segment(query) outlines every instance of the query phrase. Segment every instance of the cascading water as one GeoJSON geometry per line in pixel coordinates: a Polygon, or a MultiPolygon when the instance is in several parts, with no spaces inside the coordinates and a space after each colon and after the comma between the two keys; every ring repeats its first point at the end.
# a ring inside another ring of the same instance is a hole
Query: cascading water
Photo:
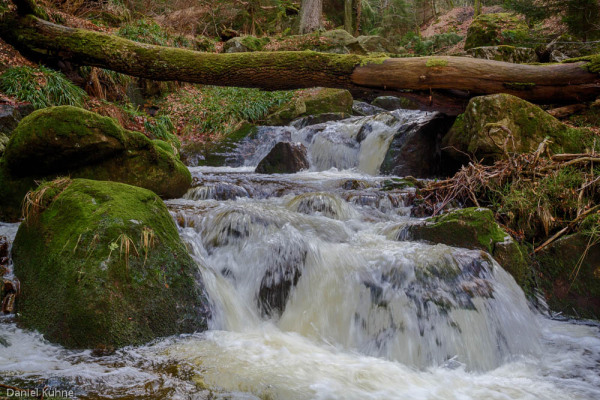
{"type": "MultiPolygon", "coordinates": [[[[0,323],[0,382],[17,386],[41,384],[75,390],[76,397],[89,399],[136,398],[202,399],[206,398],[273,399],[600,399],[600,327],[550,320],[531,308],[513,278],[485,252],[407,241],[398,232],[416,220],[409,215],[414,189],[388,190],[386,178],[365,174],[378,170],[393,136],[410,112],[341,121],[302,128],[265,128],[255,142],[243,144],[247,166],[238,168],[191,168],[198,184],[181,199],[167,202],[186,245],[200,268],[213,309],[209,332],[163,339],[146,346],[123,349],[111,356],[93,357],[89,351],[69,351],[47,343],[39,335],[19,329],[7,316],[0,323]],[[251,169],[281,137],[304,143],[309,150],[311,170],[289,175],[258,175],[251,169]]],[[[17,225],[0,225],[0,235],[13,236],[17,225]]]]}

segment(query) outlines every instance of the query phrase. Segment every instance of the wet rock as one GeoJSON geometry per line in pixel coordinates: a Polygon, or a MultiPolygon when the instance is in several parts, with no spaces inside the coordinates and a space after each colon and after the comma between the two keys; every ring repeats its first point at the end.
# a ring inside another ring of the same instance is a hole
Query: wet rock
{"type": "Polygon", "coordinates": [[[532,292],[532,274],[530,268],[530,261],[525,250],[517,243],[496,223],[492,210],[481,208],[466,208],[431,218],[422,223],[408,226],[407,231],[399,232],[403,239],[412,240],[424,240],[428,242],[445,244],[450,246],[471,249],[480,249],[488,252],[511,274],[527,294],[532,292]]]}
{"type": "Polygon", "coordinates": [[[487,46],[472,48],[467,51],[468,54],[476,58],[514,63],[534,63],[539,62],[538,56],[534,49],[530,48],[518,47],[503,45],[501,46],[487,46]]]}
{"type": "Polygon", "coordinates": [[[139,132],[128,131],[119,126],[115,120],[78,108],[69,106],[61,106],[38,110],[22,120],[14,131],[3,158],[0,162],[0,181],[8,182],[10,186],[9,193],[0,194],[0,219],[16,219],[19,215],[10,210],[18,209],[26,192],[35,187],[34,181],[44,179],[52,179],[57,176],[83,177],[88,179],[117,181],[149,189],[163,197],[170,198],[181,197],[191,185],[191,176],[189,171],[173,153],[172,149],[157,144],[139,132]]]}
{"type": "Polygon", "coordinates": [[[279,142],[273,148],[265,158],[259,162],[256,168],[257,173],[271,174],[278,173],[294,173],[309,168],[309,164],[307,156],[307,150],[301,143],[279,142]]]}
{"type": "Polygon", "coordinates": [[[337,121],[349,118],[350,116],[349,114],[342,112],[337,112],[335,113],[325,113],[314,115],[307,115],[309,116],[299,118],[291,122],[290,125],[297,129],[301,129],[307,126],[319,124],[328,122],[333,121],[337,121]]]}
{"type": "Polygon", "coordinates": [[[15,105],[4,104],[0,104],[0,133],[3,133],[9,137],[10,137],[11,133],[16,127],[21,119],[32,113],[34,110],[33,106],[29,104],[15,105]]]}
{"type": "Polygon", "coordinates": [[[391,111],[399,109],[405,109],[414,110],[419,109],[419,105],[408,99],[403,97],[389,96],[381,96],[374,99],[371,104],[376,107],[381,108],[385,110],[391,111]]]}
{"type": "Polygon", "coordinates": [[[523,17],[508,13],[496,13],[494,14],[482,14],[476,17],[468,28],[467,35],[465,42],[465,51],[477,47],[503,45],[512,45],[525,44],[536,41],[531,37],[529,28],[523,17]]]}
{"type": "Polygon", "coordinates": [[[375,115],[387,111],[384,109],[368,103],[354,100],[352,108],[353,114],[359,116],[368,116],[375,115]]]}
{"type": "Polygon", "coordinates": [[[314,88],[302,91],[297,98],[281,107],[265,119],[264,125],[272,125],[281,126],[286,125],[293,120],[303,116],[307,116],[328,113],[340,113],[351,114],[353,102],[352,96],[349,91],[342,89],[318,88],[314,88]]]}
{"type": "Polygon", "coordinates": [[[100,346],[122,346],[145,343],[158,337],[206,329],[208,314],[207,302],[197,264],[191,258],[166,207],[157,195],[148,190],[115,182],[78,179],[64,180],[46,183],[34,193],[39,205],[20,226],[13,245],[14,273],[21,281],[21,292],[18,298],[19,321],[23,326],[40,331],[46,339],[69,348],[96,348],[100,346]]]}
{"type": "Polygon", "coordinates": [[[586,146],[592,143],[592,136],[588,131],[569,127],[564,124],[537,106],[519,98],[508,94],[495,94],[471,99],[464,114],[459,116],[448,133],[443,139],[442,144],[445,154],[458,161],[464,162],[469,159],[465,154],[470,154],[479,160],[483,159],[488,164],[505,157],[506,152],[515,153],[525,153],[535,151],[539,145],[546,137],[550,137],[549,149],[553,152],[579,153],[584,151],[586,146]]]}
{"type": "Polygon", "coordinates": [[[15,129],[21,119],[33,112],[34,108],[30,105],[18,105],[0,104],[0,157],[2,156],[8,143],[13,130],[15,129]]]}
{"type": "Polygon", "coordinates": [[[399,176],[412,176],[418,178],[428,178],[440,173],[441,159],[441,153],[440,142],[452,124],[453,119],[438,112],[411,119],[401,126],[392,140],[380,169],[380,173],[399,176]]]}
{"type": "Polygon", "coordinates": [[[240,186],[228,183],[214,183],[216,184],[199,186],[191,189],[184,195],[184,199],[197,200],[213,199],[222,201],[223,200],[232,200],[244,197],[249,197],[248,191],[244,188],[240,186]]]}
{"type": "Polygon", "coordinates": [[[600,319],[600,244],[587,234],[579,232],[559,239],[537,254],[538,268],[538,281],[550,308],[555,311],[582,318],[600,319]]]}
{"type": "Polygon", "coordinates": [[[302,274],[307,253],[306,247],[302,244],[291,246],[281,246],[273,250],[274,262],[268,266],[261,283],[258,295],[258,306],[264,316],[274,317],[280,315],[285,309],[286,304],[291,291],[296,285],[302,274]]]}
{"type": "Polygon", "coordinates": [[[345,201],[339,196],[331,193],[321,192],[317,192],[313,193],[305,193],[297,196],[290,200],[287,205],[288,209],[301,213],[311,215],[318,214],[330,218],[340,220],[347,220],[357,216],[356,211],[345,201]]]}

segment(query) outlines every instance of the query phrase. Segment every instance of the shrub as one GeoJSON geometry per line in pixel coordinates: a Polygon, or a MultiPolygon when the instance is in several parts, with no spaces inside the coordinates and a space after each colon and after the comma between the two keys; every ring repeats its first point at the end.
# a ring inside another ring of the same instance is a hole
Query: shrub
{"type": "Polygon", "coordinates": [[[33,68],[25,66],[13,67],[9,69],[0,76],[0,90],[8,95],[16,97],[20,101],[30,102],[36,108],[40,108],[63,105],[69,105],[81,107],[87,98],[85,91],[77,86],[69,80],[61,73],[42,66],[38,68],[33,68]]]}

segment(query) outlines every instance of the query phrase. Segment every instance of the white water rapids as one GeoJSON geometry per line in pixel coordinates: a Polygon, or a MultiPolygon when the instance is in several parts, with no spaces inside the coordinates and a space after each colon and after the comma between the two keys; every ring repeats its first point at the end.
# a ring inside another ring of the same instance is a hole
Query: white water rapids
{"type": "MultiPolygon", "coordinates": [[[[409,216],[413,189],[384,191],[386,177],[371,176],[354,170],[323,169],[332,163],[344,168],[362,168],[361,151],[379,163],[390,136],[374,128],[379,141],[367,136],[360,147],[347,146],[340,151],[308,141],[313,171],[271,176],[254,174],[252,168],[191,168],[198,184],[184,198],[167,202],[183,239],[202,272],[213,313],[209,332],[160,339],[150,345],[121,349],[111,356],[93,357],[90,351],[71,351],[45,342],[41,335],[18,328],[11,317],[0,318],[0,383],[24,387],[49,386],[73,391],[81,399],[430,399],[587,399],[600,399],[600,329],[598,324],[552,320],[532,308],[511,276],[486,253],[402,240],[401,229],[416,220],[409,216]]],[[[17,224],[0,224],[0,235],[14,237],[17,224]]],[[[343,137],[354,137],[358,130],[348,126],[343,137]]],[[[330,143],[341,138],[329,134],[330,143]]]]}

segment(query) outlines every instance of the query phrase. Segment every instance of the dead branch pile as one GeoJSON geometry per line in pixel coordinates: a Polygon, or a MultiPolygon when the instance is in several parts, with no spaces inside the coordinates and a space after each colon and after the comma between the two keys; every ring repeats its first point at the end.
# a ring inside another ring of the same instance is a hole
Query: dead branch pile
{"type": "Polygon", "coordinates": [[[584,219],[600,211],[600,154],[594,152],[582,154],[547,154],[547,142],[542,142],[535,153],[512,155],[492,165],[484,165],[475,160],[464,166],[451,178],[439,181],[433,181],[420,191],[419,196],[426,210],[434,216],[450,207],[490,207],[496,214],[497,219],[516,237],[540,243],[534,251],[537,252],[560,237],[575,230],[584,219]]]}

